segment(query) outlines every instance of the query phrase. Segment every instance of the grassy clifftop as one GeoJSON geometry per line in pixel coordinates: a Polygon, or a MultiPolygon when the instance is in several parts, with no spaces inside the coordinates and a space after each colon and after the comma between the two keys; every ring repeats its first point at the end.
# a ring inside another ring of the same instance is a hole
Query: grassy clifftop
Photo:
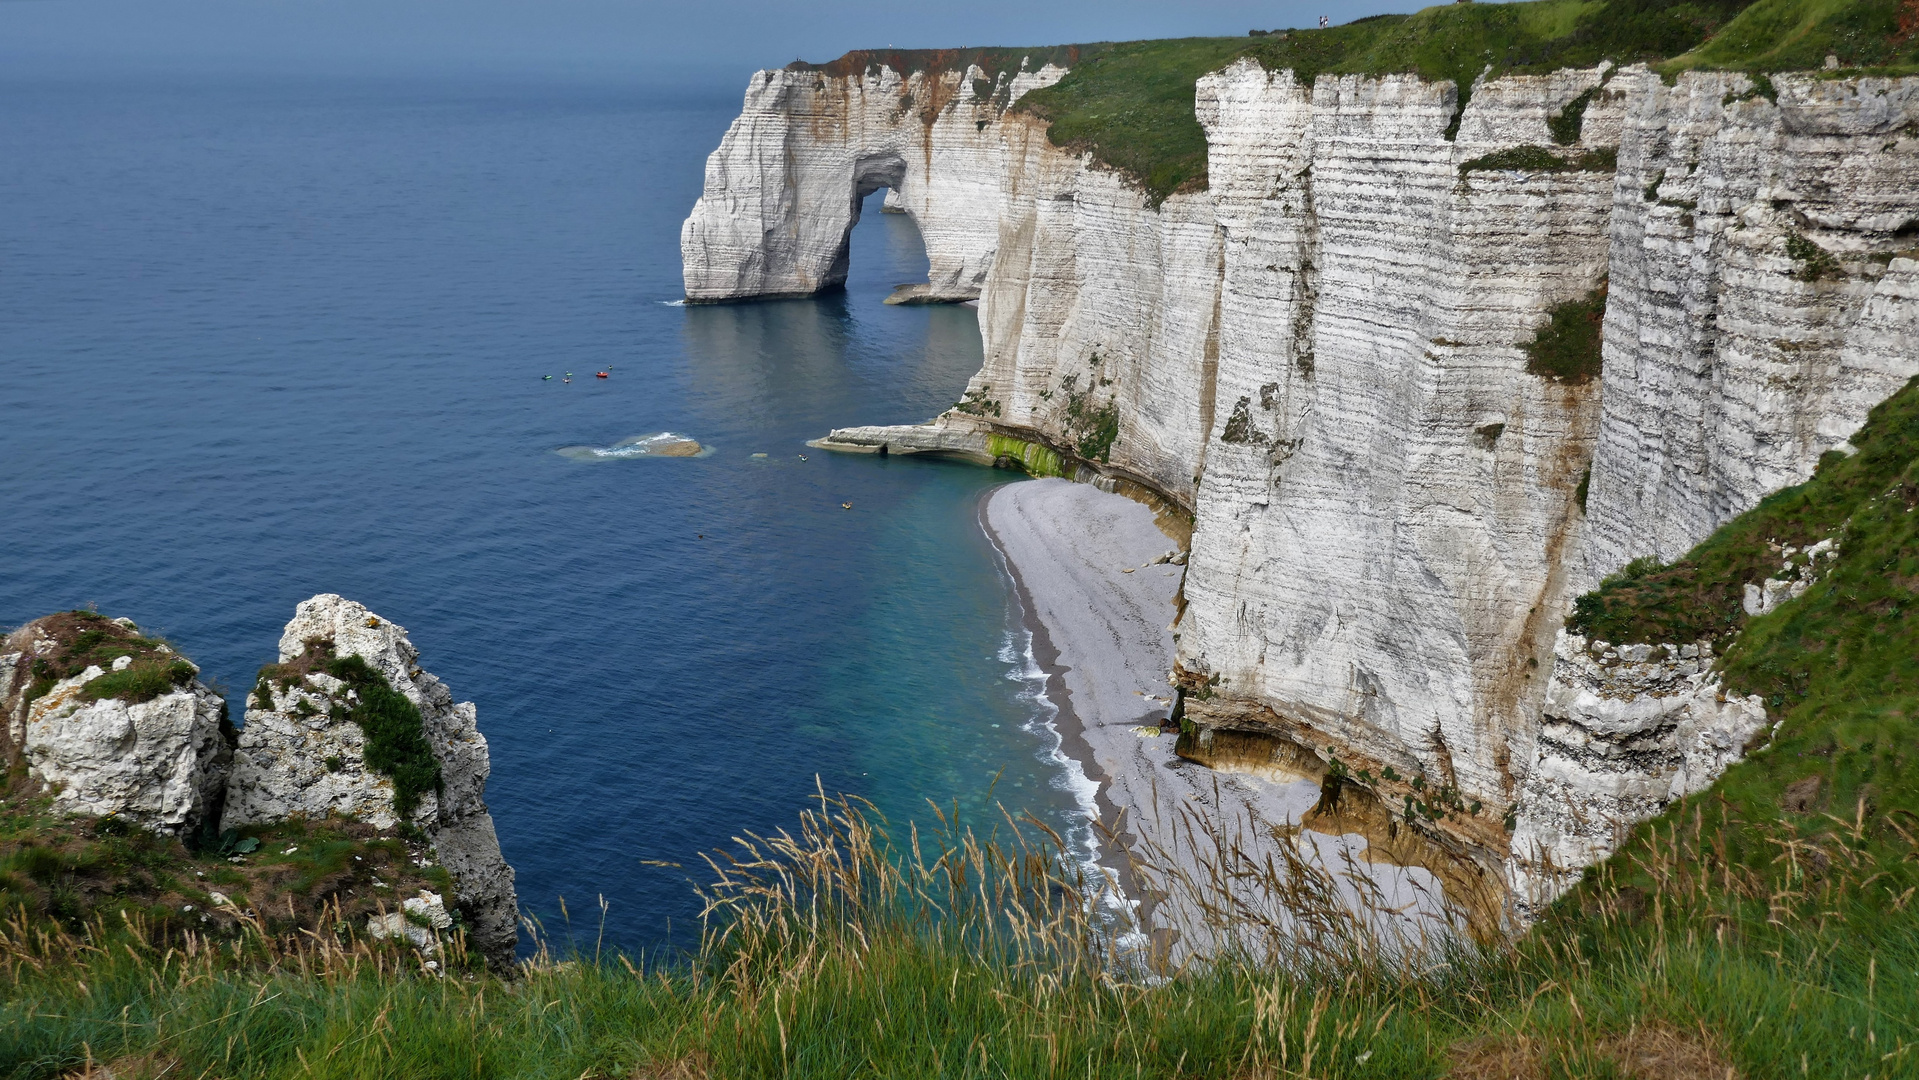
{"type": "Polygon", "coordinates": [[[1033,48],[858,51],[827,64],[797,63],[791,67],[842,75],[881,63],[905,72],[981,65],[990,78],[1027,60],[1035,67],[1054,62],[1072,69],[1057,85],[1028,94],[1017,107],[1047,120],[1054,143],[1090,152],[1096,160],[1138,179],[1155,205],[1173,192],[1205,185],[1207,145],[1192,110],[1196,79],[1241,57],[1253,57],[1270,70],[1290,68],[1307,81],[1322,73],[1375,75],[1405,72],[1457,84],[1463,102],[1479,74],[1535,73],[1600,63],[1652,62],[1669,74],[1691,68],[1769,71],[1818,69],[1831,54],[1846,68],[1905,74],[1919,70],[1919,11],[1903,0],[1536,0],[1522,3],[1447,4],[1408,15],[1376,15],[1331,28],[1276,32],[1263,37],[1194,38],[1033,48]]]}
{"type": "Polygon", "coordinates": [[[1414,14],[1374,16],[1324,30],[1297,30],[1259,38],[1185,39],[1114,46],[1074,68],[1058,85],[1027,95],[1020,107],[1051,120],[1054,142],[1090,150],[1096,158],[1141,180],[1155,204],[1177,189],[1203,186],[1207,174],[1204,136],[1192,114],[1192,88],[1198,77],[1245,55],[1271,70],[1290,68],[1304,81],[1323,73],[1372,75],[1410,73],[1459,86],[1462,106],[1479,74],[1539,73],[1565,67],[1652,62],[1669,72],[1691,67],[1768,71],[1819,68],[1830,53],[1846,67],[1905,72],[1919,70],[1919,12],[1897,0],[1537,0],[1510,4],[1469,3],[1431,7],[1414,14]]]}

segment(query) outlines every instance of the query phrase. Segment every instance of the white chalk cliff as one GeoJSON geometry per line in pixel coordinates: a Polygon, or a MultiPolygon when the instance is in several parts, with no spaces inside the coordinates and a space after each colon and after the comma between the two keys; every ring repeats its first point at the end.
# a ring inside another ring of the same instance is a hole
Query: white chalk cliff
{"type": "Polygon", "coordinates": [[[979,67],[901,73],[890,66],[856,64],[844,75],[803,67],[758,72],[749,85],[743,110],[706,166],[705,191],[681,229],[685,293],[689,301],[808,295],[844,284],[847,267],[847,237],[859,218],[861,198],[888,187],[888,209],[909,214],[929,243],[930,279],[915,299],[962,300],[976,297],[993,262],[1002,150],[998,124],[1008,106],[1031,89],[1057,81],[1065,69],[1050,65],[991,74],[979,67]]]}
{"type": "Polygon", "coordinates": [[[994,458],[1025,442],[1057,451],[1066,474],[1138,482],[1195,520],[1174,671],[1195,725],[1267,733],[1347,766],[1392,814],[1426,800],[1408,778],[1478,810],[1404,818],[1466,856],[1486,878],[1538,893],[1609,850],[1620,828],[1715,778],[1765,720],[1757,704],[1720,701],[1696,655],[1629,678],[1560,630],[1569,599],[1634,557],[1675,558],[1776,488],[1801,481],[1919,368],[1919,79],[1773,75],[1774,101],[1742,74],[1686,72],[1670,87],[1646,68],[1572,70],[1480,82],[1460,114],[1455,86],[1406,76],[1321,76],[1310,85],[1246,59],[1199,80],[1194,108],[1209,140],[1209,183],[1156,204],[1124,175],[1049,142],[1042,123],[1016,110],[987,114],[935,74],[762,72],[708,169],[706,191],[683,233],[688,298],[712,300],[809,292],[844,277],[844,236],[859,194],[894,183],[924,234],[936,288],[956,295],[977,281],[985,361],[960,406],[924,426],[835,430],[821,446],[994,458]],[[1602,375],[1587,382],[1528,373],[1525,348],[1555,307],[1607,288],[1602,375]],[[1479,158],[1520,147],[1544,147],[1572,166],[1559,170],[1483,167],[1479,158]],[[1576,144],[1555,146],[1547,121],[1591,91],[1576,144]],[[1118,435],[1104,446],[1084,418],[1109,406],[1118,435]],[[903,172],[867,168],[910,135],[903,172]]]}

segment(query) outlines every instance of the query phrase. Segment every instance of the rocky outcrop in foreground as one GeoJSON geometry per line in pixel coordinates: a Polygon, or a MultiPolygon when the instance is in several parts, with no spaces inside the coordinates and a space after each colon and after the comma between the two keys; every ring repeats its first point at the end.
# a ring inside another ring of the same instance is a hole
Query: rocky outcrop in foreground
{"type": "Polygon", "coordinates": [[[401,627],[338,595],[322,594],[300,603],[279,644],[280,664],[264,670],[252,696],[234,758],[223,828],[301,816],[340,814],[388,829],[403,821],[422,829],[456,884],[456,902],[468,916],[471,940],[495,966],[510,964],[519,929],[513,869],[504,861],[483,795],[490,768],[486,739],[478,731],[474,704],[456,703],[446,685],[418,665],[418,652],[401,627]],[[368,731],[408,727],[405,737],[371,738],[368,731]]]}
{"type": "Polygon", "coordinates": [[[10,634],[0,655],[0,713],[6,717],[6,734],[0,742],[0,765],[22,759],[32,774],[56,789],[56,805],[71,813],[98,816],[114,815],[155,831],[178,835],[218,817],[235,739],[224,701],[197,678],[199,669],[163,642],[142,636],[130,619],[109,620],[91,612],[68,612],[36,620],[10,634]]]}
{"type": "Polygon", "coordinates": [[[491,764],[473,703],[456,703],[444,684],[421,668],[405,629],[338,595],[322,594],[300,604],[280,641],[280,663],[263,669],[239,732],[227,722],[225,701],[197,680],[198,669],[164,643],[141,637],[130,622],[76,611],[40,619],[11,634],[0,657],[0,714],[7,718],[5,757],[23,761],[32,776],[55,793],[56,806],[75,814],[116,817],[184,838],[298,819],[340,818],[385,830],[415,828],[452,879],[470,942],[496,971],[512,970],[519,926],[513,869],[504,861],[483,795],[491,764]]]}

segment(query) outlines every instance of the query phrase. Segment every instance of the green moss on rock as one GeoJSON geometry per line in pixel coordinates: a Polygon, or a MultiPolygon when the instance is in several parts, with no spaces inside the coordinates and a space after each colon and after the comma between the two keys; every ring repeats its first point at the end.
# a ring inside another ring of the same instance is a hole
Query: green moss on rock
{"type": "Polygon", "coordinates": [[[262,667],[255,691],[256,707],[272,708],[271,685],[292,687],[316,670],[344,681],[356,700],[348,701],[344,692],[336,696],[335,717],[355,722],[366,738],[362,756],[368,768],[393,780],[395,811],[402,820],[411,818],[424,794],[443,789],[442,769],[425,734],[423,718],[415,705],[388,682],[384,675],[357,655],[335,657],[330,641],[308,640],[304,653],[290,662],[262,667]]]}
{"type": "Polygon", "coordinates": [[[1549,321],[1524,348],[1527,358],[1526,370],[1529,374],[1575,384],[1588,383],[1600,374],[1602,367],[1602,329],[1607,293],[1604,284],[1581,299],[1563,302],[1551,309],[1549,321]]]}
{"type": "Polygon", "coordinates": [[[1041,444],[998,434],[988,436],[988,450],[996,459],[1009,459],[1017,463],[1029,474],[1036,477],[1063,477],[1067,475],[1062,460],[1057,452],[1041,444]]]}

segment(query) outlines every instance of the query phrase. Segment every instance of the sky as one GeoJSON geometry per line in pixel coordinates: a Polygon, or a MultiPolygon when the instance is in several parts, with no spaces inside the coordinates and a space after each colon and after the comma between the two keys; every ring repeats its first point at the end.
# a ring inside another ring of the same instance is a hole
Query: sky
{"type": "Polygon", "coordinates": [[[1021,45],[1206,35],[1241,35],[1249,30],[1314,25],[1323,13],[1336,23],[1385,11],[1410,11],[1424,5],[1390,0],[1268,0],[964,0],[960,3],[742,0],[0,0],[0,73],[65,73],[77,77],[174,70],[405,76],[465,72],[542,77],[618,77],[646,83],[741,86],[754,69],[781,66],[797,58],[823,62],[853,48],[1021,45]]]}

